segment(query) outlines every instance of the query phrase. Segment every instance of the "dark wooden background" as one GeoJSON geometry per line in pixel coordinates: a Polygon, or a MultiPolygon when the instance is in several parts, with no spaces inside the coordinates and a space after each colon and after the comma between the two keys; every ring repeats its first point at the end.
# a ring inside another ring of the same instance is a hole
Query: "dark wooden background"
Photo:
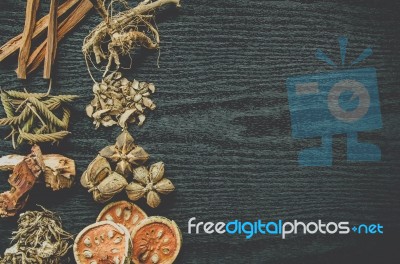
{"type": "MultiPolygon", "coordinates": [[[[162,42],[160,68],[156,65],[157,53],[147,52],[134,55],[133,69],[124,71],[128,77],[154,82],[158,90],[154,97],[158,109],[148,115],[148,119],[142,128],[130,127],[137,142],[152,154],[152,161],[165,161],[166,175],[175,183],[176,192],[165,198],[160,208],[151,211],[143,202],[139,203],[149,215],[162,215],[175,220],[182,229],[184,241],[177,263],[400,263],[399,249],[400,219],[400,127],[399,123],[400,105],[400,6],[397,1],[255,1],[198,0],[182,2],[182,9],[178,11],[168,8],[158,16],[158,25],[162,42]],[[332,167],[320,168],[299,167],[297,163],[297,151],[319,143],[318,139],[296,141],[291,137],[288,104],[285,81],[289,76],[328,71],[332,69],[314,58],[315,49],[319,47],[328,53],[337,63],[340,59],[337,38],[342,35],[349,36],[348,59],[355,59],[366,46],[373,47],[374,55],[358,66],[377,68],[383,123],[383,129],[370,133],[362,133],[361,139],[380,145],[382,152],[382,161],[371,163],[350,163],[345,160],[345,136],[334,136],[334,163],[332,167]],[[341,236],[299,235],[283,240],[278,237],[258,235],[247,241],[243,236],[187,234],[187,220],[194,216],[200,221],[226,221],[237,219],[245,221],[264,220],[349,221],[353,223],[379,223],[384,225],[384,236],[341,236]]],[[[82,39],[101,19],[93,12],[59,44],[53,94],[68,93],[77,94],[81,97],[74,106],[71,128],[72,136],[59,146],[45,146],[43,151],[61,153],[76,160],[79,176],[101,148],[112,143],[121,130],[117,128],[102,128],[96,131],[84,113],[84,107],[92,97],[92,82],[86,70],[81,50],[82,39]]],[[[27,209],[37,209],[33,204],[40,204],[60,214],[66,229],[75,234],[94,221],[102,206],[94,202],[89,194],[77,183],[73,189],[56,193],[40,188],[33,191],[27,209]]],[[[25,1],[3,0],[0,4],[0,43],[4,43],[23,29],[25,1]]],[[[2,88],[45,92],[48,85],[41,79],[42,71],[37,72],[25,82],[17,79],[13,70],[16,66],[16,55],[0,65],[0,84],[2,88]]],[[[9,246],[11,231],[16,229],[16,218],[0,219],[0,252],[9,246]]],[[[1,140],[0,155],[28,152],[27,146],[13,151],[10,142],[1,140]]],[[[0,191],[7,189],[7,173],[0,173],[0,191]]],[[[47,13],[49,1],[41,1],[41,14],[47,13]]],[[[4,137],[9,130],[0,129],[0,137],[4,137]]],[[[124,198],[123,194],[114,200],[124,198]]]]}

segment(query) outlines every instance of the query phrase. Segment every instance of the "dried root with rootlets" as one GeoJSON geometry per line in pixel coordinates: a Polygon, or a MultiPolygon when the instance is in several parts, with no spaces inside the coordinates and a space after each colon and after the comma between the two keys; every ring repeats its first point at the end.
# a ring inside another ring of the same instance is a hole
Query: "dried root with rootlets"
{"type": "Polygon", "coordinates": [[[91,60],[91,55],[94,55],[97,65],[103,61],[107,61],[107,65],[103,76],[105,76],[114,63],[117,70],[120,66],[120,55],[124,56],[129,54],[137,47],[143,47],[149,49],[158,49],[160,43],[159,34],[156,28],[152,25],[154,21],[154,10],[168,4],[173,4],[180,7],[180,0],[158,0],[154,1],[148,0],[141,1],[136,7],[121,12],[115,15],[107,11],[111,9],[114,2],[126,3],[122,0],[116,0],[112,1],[108,9],[103,0],[91,0],[99,14],[103,17],[103,21],[85,38],[82,49],[86,61],[91,60]],[[108,50],[104,52],[102,46],[108,50]]]}

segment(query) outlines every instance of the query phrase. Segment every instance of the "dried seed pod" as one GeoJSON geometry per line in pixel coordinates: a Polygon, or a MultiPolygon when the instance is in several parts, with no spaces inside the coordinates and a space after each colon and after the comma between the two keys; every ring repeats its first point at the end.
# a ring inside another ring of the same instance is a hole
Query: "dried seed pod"
{"type": "Polygon", "coordinates": [[[147,198],[147,203],[150,207],[154,208],[158,207],[161,202],[161,198],[160,197],[156,191],[150,190],[147,194],[146,200],[147,198]]]}
{"type": "Polygon", "coordinates": [[[124,225],[131,233],[135,227],[144,219],[148,217],[143,210],[133,203],[125,201],[119,201],[110,204],[105,207],[100,213],[96,221],[112,221],[116,223],[124,225]]]}
{"type": "Polygon", "coordinates": [[[77,264],[110,263],[129,264],[131,260],[132,246],[129,231],[122,225],[109,221],[102,221],[88,226],[81,231],[76,238],[73,246],[74,256],[77,264]],[[90,241],[91,245],[89,248],[85,242],[90,241]],[[110,237],[108,234],[110,233],[114,235],[110,237]]]}
{"type": "Polygon", "coordinates": [[[111,199],[111,197],[120,192],[125,188],[128,184],[125,178],[119,174],[115,172],[113,172],[103,180],[95,188],[99,193],[102,198],[106,197],[110,199],[111,199]]]}
{"type": "Polygon", "coordinates": [[[137,183],[133,182],[130,182],[125,189],[127,194],[128,198],[133,201],[139,200],[141,198],[146,194],[146,190],[145,187],[137,183]]]}
{"type": "Polygon", "coordinates": [[[131,234],[133,246],[132,262],[135,264],[170,264],[174,262],[179,253],[182,242],[182,236],[179,228],[175,222],[163,217],[155,216],[153,217],[149,217],[141,221],[139,225],[135,227],[131,234]]]}
{"type": "Polygon", "coordinates": [[[81,178],[81,184],[86,188],[92,188],[97,185],[111,173],[111,168],[109,162],[105,158],[98,155],[89,165],[87,169],[83,174],[81,178]]]}
{"type": "Polygon", "coordinates": [[[173,191],[175,188],[171,181],[165,178],[164,177],[164,162],[159,162],[154,164],[148,169],[143,166],[134,169],[133,174],[135,182],[130,183],[126,188],[128,198],[134,201],[139,199],[142,197],[146,197],[147,203],[150,207],[154,208],[158,206],[161,202],[161,198],[159,194],[167,194],[173,191]]]}
{"type": "Polygon", "coordinates": [[[162,194],[167,194],[175,190],[175,188],[171,181],[169,179],[165,178],[162,178],[154,187],[154,189],[158,192],[162,194]]]}

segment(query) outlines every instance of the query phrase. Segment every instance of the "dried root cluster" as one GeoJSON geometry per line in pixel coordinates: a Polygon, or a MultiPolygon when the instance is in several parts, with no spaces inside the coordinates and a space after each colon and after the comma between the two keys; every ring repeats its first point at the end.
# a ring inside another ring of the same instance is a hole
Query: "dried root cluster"
{"type": "Polygon", "coordinates": [[[15,244],[11,247],[5,250],[4,258],[0,259],[0,264],[23,264],[27,263],[32,264],[57,264],[62,263],[61,259],[71,247],[72,239],[72,235],[65,231],[62,227],[61,220],[54,213],[43,208],[43,211],[28,211],[20,215],[18,222],[18,230],[13,233],[13,237],[12,239],[15,244]]]}
{"type": "Polygon", "coordinates": [[[125,189],[129,199],[135,201],[145,197],[149,206],[155,208],[160,204],[161,200],[160,194],[168,194],[174,190],[174,186],[169,179],[164,178],[164,162],[155,163],[148,168],[143,165],[149,157],[148,153],[141,147],[136,145],[132,136],[126,130],[118,137],[115,145],[108,146],[99,152],[99,154],[91,163],[81,177],[81,184],[91,192],[95,201],[101,202],[105,202],[109,200],[116,194],[125,189]],[[128,177],[133,177],[133,180],[129,185],[127,181],[128,177]]]}
{"type": "Polygon", "coordinates": [[[146,109],[153,110],[157,107],[149,97],[155,92],[155,87],[152,83],[140,82],[136,80],[130,81],[122,76],[121,72],[115,72],[102,79],[102,83],[95,83],[93,86],[94,98],[86,108],[86,112],[89,117],[93,118],[96,129],[101,125],[107,127],[115,125],[118,125],[123,128],[127,127],[128,123],[136,123],[140,126],[142,125],[146,118],[144,113],[146,109]]]}
{"type": "Polygon", "coordinates": [[[1,100],[6,117],[0,119],[0,126],[11,126],[11,132],[9,136],[12,140],[14,148],[25,141],[31,144],[43,142],[58,142],[69,134],[68,127],[71,114],[65,103],[71,103],[78,97],[73,95],[63,95],[53,96],[43,93],[32,93],[13,91],[1,91],[1,100]]]}
{"type": "Polygon", "coordinates": [[[164,5],[171,4],[180,7],[180,0],[158,0],[154,1],[148,0],[144,0],[135,7],[118,13],[113,16],[113,4],[116,2],[122,2],[127,6],[125,1],[119,0],[113,0],[107,7],[104,0],[94,0],[96,9],[103,18],[103,21],[85,38],[82,49],[85,58],[91,60],[91,55],[93,54],[98,65],[103,61],[107,61],[107,65],[103,76],[111,69],[114,63],[116,70],[121,66],[120,56],[128,55],[137,47],[143,47],[149,49],[158,49],[160,41],[159,34],[156,28],[153,24],[154,20],[154,11],[164,5]]]}

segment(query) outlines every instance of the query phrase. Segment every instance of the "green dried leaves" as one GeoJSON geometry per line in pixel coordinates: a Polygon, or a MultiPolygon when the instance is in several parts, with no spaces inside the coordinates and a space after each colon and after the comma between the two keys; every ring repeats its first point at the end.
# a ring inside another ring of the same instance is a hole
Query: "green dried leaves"
{"type": "Polygon", "coordinates": [[[69,134],[68,130],[70,115],[70,111],[64,105],[73,101],[78,97],[73,95],[67,95],[51,96],[41,93],[30,93],[14,91],[1,91],[1,101],[7,117],[0,119],[0,126],[10,126],[12,130],[10,136],[11,136],[14,148],[24,141],[31,143],[31,144],[43,142],[58,142],[69,134]]]}
{"type": "Polygon", "coordinates": [[[18,230],[12,234],[14,234],[12,239],[15,244],[10,248],[6,250],[4,258],[0,260],[0,264],[19,263],[36,263],[49,264],[62,263],[61,259],[67,252],[71,246],[72,242],[73,236],[64,230],[63,230],[60,218],[55,215],[54,213],[43,208],[43,211],[28,211],[21,214],[18,223],[18,230]]]}
{"type": "Polygon", "coordinates": [[[125,129],[129,123],[136,123],[140,126],[142,125],[146,118],[144,113],[146,109],[154,110],[156,106],[150,98],[151,94],[155,93],[155,87],[152,83],[140,82],[136,80],[129,81],[125,78],[122,78],[122,74],[119,72],[114,72],[103,79],[101,83],[94,83],[93,90],[95,97],[86,108],[86,112],[89,117],[93,118],[96,129],[101,125],[107,127],[117,125],[125,129]]]}

